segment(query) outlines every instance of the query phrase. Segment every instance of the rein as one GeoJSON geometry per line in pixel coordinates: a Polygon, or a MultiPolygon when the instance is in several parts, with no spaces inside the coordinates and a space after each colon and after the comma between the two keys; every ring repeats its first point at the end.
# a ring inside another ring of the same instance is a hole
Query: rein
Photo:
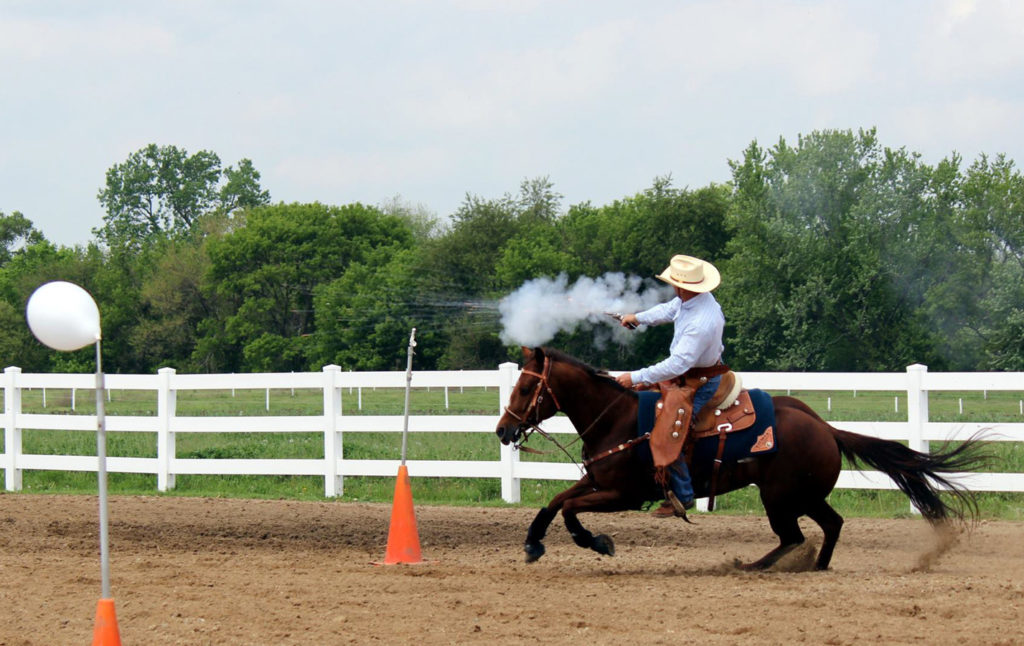
{"type": "Polygon", "coordinates": [[[637,444],[650,440],[652,434],[648,432],[643,435],[629,440],[584,461],[583,466],[588,467],[594,463],[630,448],[637,444]]]}

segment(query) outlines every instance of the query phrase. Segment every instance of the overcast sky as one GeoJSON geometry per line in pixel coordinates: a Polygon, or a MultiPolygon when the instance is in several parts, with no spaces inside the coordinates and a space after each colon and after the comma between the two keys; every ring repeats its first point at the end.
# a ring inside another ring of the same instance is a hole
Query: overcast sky
{"type": "Polygon", "coordinates": [[[407,1],[96,1],[0,0],[0,212],[22,211],[50,241],[66,245],[87,243],[104,215],[96,197],[108,169],[149,143],[216,152],[226,166],[250,158],[274,201],[383,204],[395,196],[445,217],[457,209],[468,192],[489,199],[516,192],[523,179],[549,176],[566,207],[587,200],[598,206],[642,191],[655,177],[671,174],[675,186],[695,188],[730,179],[728,160],[738,159],[753,139],[766,146],[815,130],[877,127],[882,145],[919,152],[931,164],[957,151],[969,164],[981,153],[1004,154],[1024,164],[1024,3],[1016,0],[870,1],[511,1],[457,0],[407,1]]]}

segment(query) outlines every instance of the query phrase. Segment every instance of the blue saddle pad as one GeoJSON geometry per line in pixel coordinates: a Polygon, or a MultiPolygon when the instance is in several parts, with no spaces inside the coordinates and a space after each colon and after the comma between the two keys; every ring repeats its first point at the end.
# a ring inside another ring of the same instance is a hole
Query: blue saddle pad
{"type": "MultiPolygon", "coordinates": [[[[750,389],[749,394],[755,410],[756,421],[749,429],[727,433],[722,461],[736,461],[754,455],[761,455],[776,451],[778,446],[778,435],[775,431],[774,407],[770,395],[759,389],[750,389]]],[[[642,391],[638,393],[639,405],[637,420],[637,435],[641,436],[653,428],[657,402],[660,398],[660,393],[653,391],[642,391]]],[[[714,461],[717,453],[719,439],[717,435],[700,439],[694,444],[692,462],[714,461]]],[[[644,443],[637,454],[644,461],[651,462],[649,444],[644,443]]]]}

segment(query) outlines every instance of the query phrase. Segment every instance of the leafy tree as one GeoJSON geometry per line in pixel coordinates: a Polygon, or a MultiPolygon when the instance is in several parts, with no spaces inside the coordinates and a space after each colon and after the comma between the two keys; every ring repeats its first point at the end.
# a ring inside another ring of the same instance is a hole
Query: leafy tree
{"type": "Polygon", "coordinates": [[[873,130],[856,133],[848,131],[823,131],[800,137],[795,148],[782,140],[768,152],[752,143],[741,162],[733,162],[734,201],[731,222],[735,234],[728,246],[732,257],[723,268],[725,278],[720,294],[731,331],[730,362],[734,367],[779,370],[841,370],[896,369],[913,360],[921,348],[914,340],[918,331],[913,309],[903,296],[887,258],[894,245],[891,235],[909,226],[903,210],[878,210],[880,187],[904,180],[884,172],[919,168],[916,164],[883,164],[884,155],[873,130]]]}
{"type": "Polygon", "coordinates": [[[976,368],[982,370],[1024,371],[1024,272],[1018,264],[1011,262],[997,264],[994,270],[994,287],[986,296],[983,303],[990,313],[990,323],[984,330],[984,338],[983,355],[976,368]]]}
{"type": "Polygon", "coordinates": [[[318,290],[315,308],[317,315],[315,362],[331,362],[358,369],[403,368],[409,328],[417,327],[417,365],[424,367],[489,367],[509,357],[499,340],[496,313],[478,304],[512,285],[518,286],[520,278],[565,259],[553,250],[556,260],[538,257],[526,264],[510,247],[531,255],[536,246],[531,238],[548,239],[547,249],[552,251],[560,197],[546,177],[522,182],[519,194],[488,200],[469,195],[446,229],[433,226],[428,218],[399,204],[387,208],[410,223],[419,244],[415,251],[398,253],[386,260],[353,264],[343,276],[318,290]],[[520,233],[527,239],[515,241],[520,233]]]}
{"type": "Polygon", "coordinates": [[[518,350],[506,347],[500,339],[498,321],[487,313],[467,308],[450,321],[448,336],[449,340],[437,362],[438,369],[454,370],[459,369],[490,369],[504,362],[520,360],[521,355],[518,350]]]}
{"type": "Polygon", "coordinates": [[[203,215],[212,212],[230,214],[241,208],[249,208],[269,203],[269,193],[259,186],[259,174],[248,159],[241,160],[237,167],[222,168],[220,159],[216,153],[203,150],[191,155],[176,146],[159,146],[152,144],[131,154],[127,160],[107,170],[105,186],[98,192],[98,199],[106,211],[103,227],[93,231],[99,240],[111,247],[121,246],[135,250],[147,241],[161,235],[178,235],[191,231],[194,223],[203,215]]]}
{"type": "Polygon", "coordinates": [[[8,215],[0,210],[0,266],[9,261],[19,245],[23,247],[44,241],[43,235],[35,229],[31,221],[19,212],[15,211],[8,215]]]}
{"type": "Polygon", "coordinates": [[[130,342],[133,354],[147,373],[171,365],[181,371],[200,372],[212,367],[194,356],[200,324],[205,320],[217,316],[217,304],[203,288],[203,279],[211,264],[206,249],[206,239],[183,239],[164,243],[152,257],[153,269],[143,280],[139,294],[139,315],[131,331],[130,342]]]}
{"type": "Polygon", "coordinates": [[[585,204],[574,206],[559,223],[567,253],[577,261],[580,275],[597,276],[612,271],[643,276],[652,276],[662,271],[672,256],[681,253],[717,262],[724,256],[729,235],[725,225],[730,196],[728,187],[714,185],[694,191],[672,188],[670,177],[657,177],[650,188],[637,194],[598,208],[585,204]]]}
{"type": "Polygon", "coordinates": [[[507,197],[499,200],[486,200],[473,196],[467,196],[461,207],[452,217],[451,227],[444,235],[429,242],[426,247],[427,262],[437,280],[436,288],[453,294],[478,295],[495,289],[494,269],[503,246],[519,230],[514,205],[507,197]]]}
{"type": "Polygon", "coordinates": [[[580,265],[565,247],[562,235],[555,223],[544,222],[534,225],[508,241],[500,251],[494,269],[495,286],[503,290],[513,291],[528,280],[542,276],[552,277],[564,273],[579,275],[580,265]]]}
{"type": "Polygon", "coordinates": [[[562,195],[554,190],[554,185],[548,176],[521,181],[519,195],[515,202],[518,219],[528,226],[534,223],[550,223],[559,217],[562,195]]]}
{"type": "Polygon", "coordinates": [[[439,218],[425,206],[421,204],[412,205],[397,195],[377,207],[384,215],[400,217],[404,221],[411,231],[416,242],[421,243],[441,235],[443,231],[443,225],[439,218]]]}
{"type": "Polygon", "coordinates": [[[621,218],[625,218],[627,226],[613,256],[637,275],[649,276],[661,272],[673,255],[683,253],[716,262],[723,257],[728,236],[725,226],[728,193],[726,188],[713,186],[693,192],[671,187],[671,178],[655,178],[652,187],[633,197],[609,207],[621,218]]]}
{"type": "Polygon", "coordinates": [[[345,273],[351,264],[362,262],[383,250],[408,248],[412,241],[411,233],[401,220],[360,204],[332,207],[314,203],[258,207],[246,213],[244,225],[219,238],[211,239],[207,247],[211,264],[205,282],[206,295],[223,301],[227,314],[221,323],[207,323],[201,331],[198,347],[208,356],[230,359],[230,354],[219,347],[225,343],[238,347],[242,355],[234,357],[239,364],[229,369],[263,370],[273,365],[276,370],[306,370],[309,364],[309,344],[305,337],[316,332],[314,296],[317,287],[345,273]]]}
{"type": "Polygon", "coordinates": [[[317,289],[314,304],[317,319],[312,366],[334,363],[348,370],[405,370],[409,332],[416,327],[416,364],[419,369],[435,369],[438,356],[447,344],[448,312],[443,303],[436,302],[430,292],[421,289],[425,282],[416,270],[419,260],[415,250],[382,248],[371,253],[362,261],[351,264],[342,275],[317,289]]]}
{"type": "Polygon", "coordinates": [[[991,265],[982,234],[963,217],[963,180],[958,156],[943,160],[933,168],[919,162],[918,156],[899,151],[888,151],[880,171],[880,177],[869,199],[864,200],[862,208],[878,213],[879,227],[885,227],[879,243],[883,250],[881,258],[890,269],[893,284],[899,288],[902,299],[913,312],[913,318],[899,330],[905,339],[916,338],[919,343],[914,352],[905,355],[906,363],[921,362],[935,369],[970,369],[977,361],[981,340],[977,332],[981,318],[979,286],[987,283],[991,265]]]}
{"type": "Polygon", "coordinates": [[[223,172],[223,184],[218,193],[218,202],[215,209],[218,213],[229,216],[238,210],[243,210],[271,203],[269,191],[263,189],[260,184],[260,174],[249,159],[243,159],[238,162],[238,167],[228,166],[223,172]]]}
{"type": "Polygon", "coordinates": [[[11,366],[21,367],[24,371],[38,370],[47,365],[46,348],[33,337],[27,324],[24,310],[16,307],[7,301],[0,301],[0,359],[3,364],[0,368],[11,366]]]}
{"type": "Polygon", "coordinates": [[[983,319],[976,332],[982,340],[982,356],[978,369],[1024,370],[1024,179],[1011,160],[1001,155],[992,160],[982,155],[967,171],[964,181],[964,219],[978,236],[983,236],[983,243],[990,255],[992,268],[990,281],[977,281],[965,285],[962,289],[980,293],[976,319],[983,319]]]}
{"type": "Polygon", "coordinates": [[[468,194],[463,203],[452,217],[451,226],[441,235],[425,244],[424,263],[436,278],[435,291],[472,298],[482,295],[492,295],[506,288],[502,281],[510,279],[510,267],[506,264],[500,275],[495,271],[510,240],[535,228],[548,229],[558,216],[561,196],[555,192],[550,181],[546,177],[522,181],[518,195],[506,194],[499,198],[488,200],[468,194]]]}

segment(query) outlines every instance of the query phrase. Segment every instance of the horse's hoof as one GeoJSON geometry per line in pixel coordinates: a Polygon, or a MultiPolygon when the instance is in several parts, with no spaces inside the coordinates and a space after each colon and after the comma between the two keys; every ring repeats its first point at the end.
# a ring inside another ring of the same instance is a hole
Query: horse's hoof
{"type": "Polygon", "coordinates": [[[539,542],[535,543],[528,543],[524,544],[525,558],[525,563],[531,563],[540,559],[545,553],[545,548],[543,544],[539,542]]]}
{"type": "Polygon", "coordinates": [[[615,547],[612,538],[606,535],[602,534],[597,536],[593,539],[592,549],[601,554],[609,556],[614,556],[615,552],[615,547]]]}

